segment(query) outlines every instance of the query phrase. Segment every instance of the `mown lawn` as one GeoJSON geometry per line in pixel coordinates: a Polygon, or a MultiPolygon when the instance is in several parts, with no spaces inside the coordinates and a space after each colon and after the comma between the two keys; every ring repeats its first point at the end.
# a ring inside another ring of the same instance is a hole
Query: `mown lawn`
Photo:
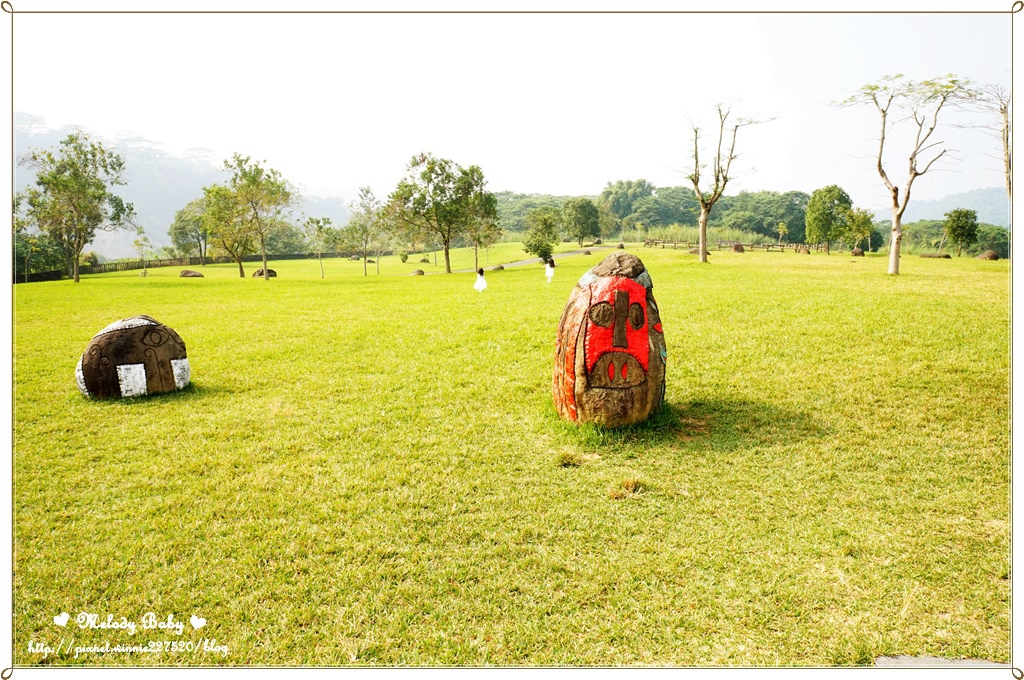
{"type": "MultiPolygon", "coordinates": [[[[14,663],[21,665],[543,665],[828,666],[872,663],[875,656],[901,654],[1009,661],[1009,267],[1006,261],[904,259],[901,277],[886,277],[884,256],[713,252],[706,267],[680,251],[633,248],[650,269],[669,347],[667,405],[647,424],[616,432],[572,426],[557,419],[549,396],[556,324],[575,280],[609,251],[563,257],[550,285],[537,265],[488,272],[489,290],[473,291],[473,274],[406,276],[418,263],[385,258],[379,275],[362,276],[362,263],[326,259],[324,280],[315,261],[271,262],[278,279],[239,279],[234,265],[206,266],[204,279],[177,279],[180,267],[84,277],[81,283],[20,284],[15,288],[14,663]],[[116,402],[89,402],[76,389],[73,367],[92,336],[111,321],[145,313],[174,328],[187,344],[194,383],[181,394],[116,402]],[[210,639],[228,653],[43,654],[28,652],[29,644],[71,642],[77,646],[210,639]],[[138,621],[147,612],[185,622],[184,633],[78,629],[79,611],[138,621]],[[66,629],[52,622],[63,611],[72,615],[66,629]],[[187,623],[192,614],[207,619],[200,631],[187,623]]],[[[524,257],[514,243],[492,248],[487,265],[524,257]]],[[[453,267],[472,267],[472,252],[453,255],[453,267]]]]}

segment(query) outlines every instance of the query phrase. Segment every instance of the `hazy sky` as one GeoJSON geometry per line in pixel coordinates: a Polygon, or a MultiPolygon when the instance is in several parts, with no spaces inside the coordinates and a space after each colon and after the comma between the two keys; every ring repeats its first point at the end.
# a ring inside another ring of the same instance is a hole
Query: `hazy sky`
{"type": "MultiPolygon", "coordinates": [[[[984,83],[1010,84],[1011,2],[761,3],[380,3],[307,2],[294,8],[429,8],[700,9],[716,8],[799,9],[891,8],[931,13],[877,14],[648,14],[22,14],[27,10],[82,6],[69,3],[15,0],[14,110],[42,116],[52,128],[75,123],[104,138],[134,132],[177,154],[193,148],[209,149],[216,163],[236,152],[266,161],[309,194],[354,196],[357,188],[368,184],[382,198],[395,187],[412,155],[424,150],[483,170],[490,189],[563,195],[597,194],[609,181],[644,178],[658,186],[685,185],[692,165],[692,121],[712,131],[715,102],[731,104],[734,116],[758,116],[775,120],[741,130],[729,195],[744,190],[806,191],[837,183],[862,207],[885,208],[887,195],[873,166],[880,118],[872,107],[842,108],[830,104],[888,73],[923,79],[951,72],[984,83]],[[936,13],[960,7],[1001,14],[936,13]]],[[[914,197],[928,199],[1003,183],[999,142],[977,131],[945,127],[938,138],[957,151],[958,163],[947,163],[915,182],[914,197]]],[[[222,1],[210,3],[91,3],[88,8],[163,8],[280,9],[283,5],[222,1]]],[[[905,182],[906,151],[895,128],[889,176],[905,182]]]]}

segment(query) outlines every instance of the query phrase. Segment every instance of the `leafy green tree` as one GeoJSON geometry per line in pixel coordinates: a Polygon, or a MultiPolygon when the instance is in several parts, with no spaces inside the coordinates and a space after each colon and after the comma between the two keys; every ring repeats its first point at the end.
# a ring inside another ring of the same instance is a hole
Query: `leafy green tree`
{"type": "Polygon", "coordinates": [[[957,256],[959,257],[964,246],[970,246],[977,241],[978,224],[976,211],[967,209],[955,209],[945,213],[944,230],[951,244],[955,245],[957,249],[957,256]]]}
{"type": "Polygon", "coordinates": [[[513,232],[525,232],[528,227],[525,224],[525,216],[532,210],[542,207],[553,207],[559,210],[567,197],[563,197],[539,194],[520,194],[507,192],[494,192],[497,202],[498,222],[504,231],[513,232]]]}
{"type": "Polygon", "coordinates": [[[202,218],[204,226],[215,239],[216,247],[226,253],[238,264],[240,278],[244,278],[243,257],[256,252],[252,231],[246,218],[246,207],[241,204],[236,193],[227,187],[215,184],[204,188],[204,207],[202,218]]]}
{"type": "Polygon", "coordinates": [[[321,278],[324,279],[324,270],[322,262],[322,256],[324,252],[328,252],[338,244],[339,232],[332,226],[332,220],[328,217],[307,217],[300,228],[302,234],[308,246],[317,257],[320,265],[321,278]]]}
{"type": "Polygon", "coordinates": [[[23,231],[14,234],[14,273],[22,275],[27,282],[30,273],[51,271],[61,269],[66,269],[66,258],[62,245],[44,233],[30,233],[23,231]]]}
{"type": "Polygon", "coordinates": [[[988,250],[992,250],[996,252],[1000,258],[1008,258],[1010,255],[1010,244],[1009,231],[1005,228],[997,225],[981,224],[978,228],[976,245],[968,250],[973,254],[976,254],[988,250]]]}
{"type": "Polygon", "coordinates": [[[860,247],[861,243],[867,240],[867,249],[871,251],[872,245],[872,236],[875,232],[873,212],[863,208],[851,208],[848,217],[848,234],[850,238],[852,247],[860,247]]]}
{"type": "Polygon", "coordinates": [[[973,99],[976,94],[969,80],[959,78],[952,74],[917,82],[906,79],[902,74],[882,77],[877,83],[865,85],[855,94],[840,103],[845,106],[873,105],[881,118],[876,168],[891,196],[892,223],[889,254],[888,275],[899,275],[899,255],[902,238],[902,217],[909,203],[913,184],[917,177],[923,175],[946,153],[947,149],[936,150],[944,143],[931,139],[938,125],[940,114],[944,108],[954,108],[973,99]],[[890,113],[897,119],[892,124],[904,121],[912,122],[911,128],[916,130],[908,156],[908,175],[902,193],[886,172],[883,158],[887,136],[891,129],[890,113]]]}
{"type": "Polygon", "coordinates": [[[692,190],[687,190],[682,187],[668,187],[656,189],[656,194],[639,198],[633,203],[633,212],[626,218],[634,225],[641,225],[646,228],[665,227],[674,224],[685,224],[692,225],[696,223],[699,212],[699,205],[693,196],[692,190]]]}
{"type": "Polygon", "coordinates": [[[272,230],[277,229],[284,209],[293,203],[294,193],[279,172],[274,169],[264,169],[259,162],[252,162],[250,158],[235,153],[231,160],[224,160],[224,168],[233,173],[229,181],[230,189],[236,193],[238,204],[243,208],[242,217],[262,255],[263,279],[269,281],[269,271],[267,261],[267,238],[272,230]]]}
{"type": "Polygon", "coordinates": [[[602,238],[607,238],[613,236],[621,231],[622,227],[622,221],[614,215],[606,204],[598,201],[597,205],[599,213],[599,233],[602,238]]]}
{"type": "Polygon", "coordinates": [[[781,245],[782,244],[782,240],[788,233],[788,225],[784,222],[779,222],[776,228],[776,231],[779,235],[779,240],[778,244],[781,245]]]}
{"type": "Polygon", "coordinates": [[[584,197],[577,197],[566,200],[562,207],[561,214],[561,225],[566,234],[577,241],[581,247],[585,239],[589,237],[596,237],[600,236],[599,211],[593,201],[584,197]]]}
{"type": "Polygon", "coordinates": [[[409,175],[400,182],[389,198],[400,208],[395,214],[397,219],[435,239],[443,247],[446,273],[451,273],[450,248],[454,238],[465,236],[475,221],[497,220],[496,202],[486,188],[486,183],[481,169],[475,165],[464,168],[447,159],[437,158],[430,154],[422,153],[411,159],[407,168],[409,175]]]}
{"type": "Polygon", "coordinates": [[[303,253],[306,249],[306,244],[301,231],[299,227],[285,219],[274,219],[271,223],[266,235],[266,255],[282,255],[303,253]]]}
{"type": "Polygon", "coordinates": [[[25,220],[63,247],[67,268],[75,282],[79,282],[79,258],[86,244],[92,241],[97,230],[135,228],[133,206],[111,192],[112,187],[123,184],[124,163],[120,156],[108,150],[100,142],[93,142],[84,132],[76,131],[61,141],[57,151],[34,149],[20,159],[20,163],[36,168],[36,186],[26,190],[17,202],[25,206],[25,220]]]}
{"type": "Polygon", "coordinates": [[[653,196],[656,188],[644,179],[634,180],[619,180],[613,184],[609,182],[599,197],[598,202],[607,205],[610,212],[620,220],[635,212],[634,204],[639,199],[653,196]]]}
{"type": "Polygon", "coordinates": [[[138,255],[143,267],[143,273],[145,276],[146,268],[146,261],[152,256],[153,250],[152,244],[148,236],[143,235],[133,241],[132,250],[138,255]]]}
{"type": "Polygon", "coordinates": [[[379,238],[382,227],[381,216],[381,203],[374,195],[370,187],[361,187],[359,191],[358,199],[350,203],[350,220],[344,228],[344,242],[361,253],[364,270],[364,276],[367,276],[367,262],[373,242],[379,238]]]}
{"type": "Polygon", "coordinates": [[[559,236],[560,211],[552,207],[537,208],[526,215],[526,222],[529,227],[523,241],[523,248],[525,252],[545,260],[551,257],[555,246],[558,242],[559,236]]]}
{"type": "Polygon", "coordinates": [[[763,221],[762,217],[750,211],[733,209],[724,214],[720,221],[721,226],[734,229],[756,233],[763,233],[763,221]]]}
{"type": "Polygon", "coordinates": [[[849,215],[852,208],[852,201],[846,192],[837,185],[832,185],[814,191],[808,203],[806,214],[806,242],[813,244],[825,243],[826,247],[826,254],[830,253],[830,243],[841,239],[846,236],[849,224],[849,215]]]}
{"type": "MultiPolygon", "coordinates": [[[[481,219],[477,220],[472,220],[469,224],[466,231],[466,240],[474,249],[474,269],[479,268],[478,257],[478,250],[482,248],[486,249],[498,242],[501,238],[503,233],[501,228],[497,224],[495,219],[481,219]]],[[[488,194],[492,200],[494,195],[488,194]]]]}
{"type": "Polygon", "coordinates": [[[189,202],[183,209],[177,211],[168,232],[175,248],[183,254],[195,253],[201,260],[201,264],[205,265],[207,252],[212,235],[202,218],[205,206],[205,198],[199,198],[189,202]]]}

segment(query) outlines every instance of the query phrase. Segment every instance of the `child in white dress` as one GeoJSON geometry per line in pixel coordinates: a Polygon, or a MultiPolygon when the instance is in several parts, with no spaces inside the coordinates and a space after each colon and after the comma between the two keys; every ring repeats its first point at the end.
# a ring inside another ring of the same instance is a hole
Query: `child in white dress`
{"type": "Polygon", "coordinates": [[[545,273],[547,278],[547,282],[550,283],[553,277],[555,264],[552,258],[548,258],[546,262],[545,269],[545,273]]]}
{"type": "Polygon", "coordinates": [[[477,271],[477,277],[476,281],[473,288],[477,290],[482,293],[487,287],[487,283],[484,277],[484,271],[481,267],[477,271]]]}

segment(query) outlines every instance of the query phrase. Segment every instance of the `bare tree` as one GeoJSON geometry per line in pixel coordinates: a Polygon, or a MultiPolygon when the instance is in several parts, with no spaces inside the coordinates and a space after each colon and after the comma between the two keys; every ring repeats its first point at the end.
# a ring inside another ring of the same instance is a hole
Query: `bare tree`
{"type": "Polygon", "coordinates": [[[699,230],[699,254],[700,262],[707,263],[707,223],[712,207],[721,197],[731,176],[730,172],[732,161],[736,158],[735,149],[738,130],[742,127],[766,121],[748,118],[739,118],[729,129],[730,133],[729,148],[723,154],[723,146],[727,132],[727,120],[731,112],[730,108],[723,108],[723,104],[716,104],[719,121],[717,145],[712,165],[713,184],[704,191],[700,186],[702,166],[699,159],[700,153],[699,143],[700,127],[692,125],[694,140],[693,152],[694,168],[693,173],[687,176],[693,185],[694,191],[701,208],[701,212],[698,220],[699,230]]]}
{"type": "Polygon", "coordinates": [[[974,95],[970,81],[950,74],[929,80],[916,82],[905,79],[901,73],[894,76],[884,76],[876,83],[863,86],[856,93],[840,103],[844,106],[872,104],[880,114],[881,122],[876,168],[891,196],[892,232],[890,243],[888,274],[899,275],[900,246],[903,234],[901,220],[909,202],[912,186],[916,178],[926,173],[949,149],[943,148],[936,153],[937,148],[943,145],[943,141],[934,141],[932,137],[938,125],[940,113],[945,107],[953,108],[971,99],[974,95]],[[885,169],[883,159],[887,134],[895,123],[911,120],[916,129],[912,146],[908,156],[908,175],[901,198],[899,189],[890,179],[885,169]],[[905,118],[889,123],[890,114],[896,116],[904,114],[905,118]]]}

